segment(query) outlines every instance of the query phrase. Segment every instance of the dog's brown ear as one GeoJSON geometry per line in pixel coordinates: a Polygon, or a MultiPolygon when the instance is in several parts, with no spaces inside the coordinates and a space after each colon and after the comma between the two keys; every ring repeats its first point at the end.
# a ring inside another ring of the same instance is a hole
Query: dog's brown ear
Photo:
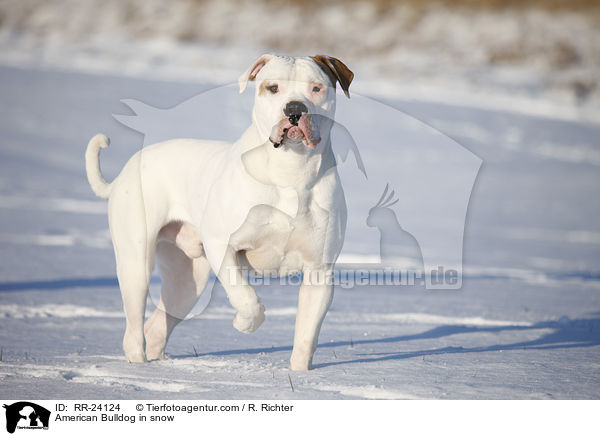
{"type": "Polygon", "coordinates": [[[264,54],[257,59],[248,70],[247,70],[238,78],[239,90],[240,93],[243,93],[247,86],[248,81],[254,81],[257,75],[267,62],[271,60],[274,56],[270,54],[264,54]]]}
{"type": "Polygon", "coordinates": [[[322,55],[317,55],[311,57],[328,76],[335,89],[336,82],[339,82],[342,89],[347,97],[350,98],[349,91],[348,91],[350,84],[353,80],[354,74],[345,64],[336,58],[322,55]]]}

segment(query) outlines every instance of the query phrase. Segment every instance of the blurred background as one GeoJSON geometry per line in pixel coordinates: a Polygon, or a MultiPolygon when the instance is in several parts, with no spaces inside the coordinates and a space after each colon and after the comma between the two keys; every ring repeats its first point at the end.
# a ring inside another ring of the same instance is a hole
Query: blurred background
{"type": "Polygon", "coordinates": [[[274,0],[181,0],[169,2],[162,0],[1,0],[0,5],[0,63],[4,65],[43,67],[177,80],[224,83],[234,80],[256,56],[266,51],[294,55],[328,54],[343,59],[356,73],[356,90],[378,95],[445,101],[499,107],[536,114],[597,120],[600,101],[600,2],[593,0],[405,0],[339,0],[330,2],[274,0]]]}

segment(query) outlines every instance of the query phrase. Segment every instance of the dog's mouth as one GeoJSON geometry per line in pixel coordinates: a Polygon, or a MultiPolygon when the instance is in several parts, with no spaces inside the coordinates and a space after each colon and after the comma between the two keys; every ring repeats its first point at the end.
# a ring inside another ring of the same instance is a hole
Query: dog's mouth
{"type": "Polygon", "coordinates": [[[321,140],[318,130],[315,126],[311,116],[304,113],[299,117],[295,116],[283,119],[274,127],[271,135],[269,138],[275,147],[276,148],[283,144],[288,139],[294,141],[301,141],[314,150],[321,140]]]}

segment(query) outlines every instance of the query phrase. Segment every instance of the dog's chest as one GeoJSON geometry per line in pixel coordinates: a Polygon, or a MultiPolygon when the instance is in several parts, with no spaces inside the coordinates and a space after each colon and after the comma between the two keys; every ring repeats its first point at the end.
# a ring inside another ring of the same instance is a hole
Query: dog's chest
{"type": "Polygon", "coordinates": [[[241,257],[251,268],[260,273],[285,275],[300,271],[306,266],[316,265],[322,263],[323,249],[329,214],[316,203],[309,194],[305,199],[288,193],[281,196],[280,200],[275,206],[263,205],[255,206],[249,213],[243,225],[232,236],[232,246],[239,252],[241,257]]]}

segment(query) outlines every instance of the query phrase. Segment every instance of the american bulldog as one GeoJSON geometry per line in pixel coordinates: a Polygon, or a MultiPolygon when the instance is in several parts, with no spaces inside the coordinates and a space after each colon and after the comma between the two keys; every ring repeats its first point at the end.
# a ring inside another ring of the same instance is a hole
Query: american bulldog
{"type": "Polygon", "coordinates": [[[353,73],[339,60],[329,56],[291,57],[266,54],[257,59],[239,79],[240,92],[244,91],[249,81],[256,81],[256,88],[251,125],[235,143],[195,139],[175,139],[145,147],[130,158],[116,179],[110,183],[105,182],[99,167],[99,151],[109,146],[109,139],[100,133],[91,139],[86,149],[86,169],[89,182],[96,195],[108,199],[109,224],[116,260],[117,273],[127,322],[123,342],[124,353],[130,362],[142,362],[163,357],[168,338],[173,329],[190,311],[205,288],[211,271],[215,272],[235,310],[234,327],[245,334],[255,331],[265,320],[265,308],[244,274],[245,265],[260,274],[276,272],[281,275],[302,271],[291,363],[291,370],[311,370],[321,324],[333,298],[333,285],[322,277],[330,275],[342,245],[346,222],[346,205],[331,146],[330,132],[335,114],[337,82],[347,96],[353,73]],[[149,281],[156,263],[162,279],[161,298],[157,308],[144,324],[149,281]]]}

